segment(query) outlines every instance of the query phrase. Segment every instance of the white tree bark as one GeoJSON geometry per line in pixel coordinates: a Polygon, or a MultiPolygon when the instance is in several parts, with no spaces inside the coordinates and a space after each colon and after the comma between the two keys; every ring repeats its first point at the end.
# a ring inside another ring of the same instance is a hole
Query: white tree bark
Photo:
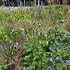
{"type": "Polygon", "coordinates": [[[40,0],[38,0],[38,7],[40,4],[40,0]]]}
{"type": "Polygon", "coordinates": [[[24,1],[24,7],[25,5],[25,0],[24,1]]]}

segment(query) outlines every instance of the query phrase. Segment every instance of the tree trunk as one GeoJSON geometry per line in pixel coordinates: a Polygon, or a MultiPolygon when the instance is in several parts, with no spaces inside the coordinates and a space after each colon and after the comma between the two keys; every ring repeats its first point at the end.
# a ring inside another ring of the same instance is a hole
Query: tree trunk
{"type": "Polygon", "coordinates": [[[34,6],[36,6],[36,0],[34,0],[34,6]]]}
{"type": "Polygon", "coordinates": [[[49,5],[54,4],[55,1],[53,0],[48,0],[48,3],[49,5]]]}
{"type": "Polygon", "coordinates": [[[25,0],[24,1],[24,7],[25,5],[25,0]]]}
{"type": "Polygon", "coordinates": [[[40,4],[40,0],[38,0],[38,7],[40,4]]]}
{"type": "Polygon", "coordinates": [[[67,0],[62,0],[63,4],[66,5],[67,4],[67,0]]]}

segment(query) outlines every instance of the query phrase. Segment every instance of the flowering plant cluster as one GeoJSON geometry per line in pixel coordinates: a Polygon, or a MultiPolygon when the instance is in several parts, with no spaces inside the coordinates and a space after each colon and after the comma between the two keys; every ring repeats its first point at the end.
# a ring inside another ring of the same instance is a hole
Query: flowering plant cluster
{"type": "Polygon", "coordinates": [[[65,21],[65,19],[68,8],[59,6],[48,6],[48,8],[46,7],[38,7],[34,9],[34,8],[21,9],[13,11],[5,12],[6,13],[2,12],[0,14],[0,46],[0,70],[70,70],[70,27],[69,29],[70,24],[67,20],[67,17],[65,21]],[[66,28],[63,27],[61,26],[65,26],[66,28]]]}

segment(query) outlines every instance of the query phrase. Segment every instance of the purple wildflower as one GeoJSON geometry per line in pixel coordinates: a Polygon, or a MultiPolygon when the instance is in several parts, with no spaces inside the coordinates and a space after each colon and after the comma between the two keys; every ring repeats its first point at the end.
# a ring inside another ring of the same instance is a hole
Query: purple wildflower
{"type": "Polygon", "coordinates": [[[20,25],[24,27],[26,26],[26,23],[24,22],[23,21],[20,25]]]}
{"type": "Polygon", "coordinates": [[[70,65],[70,60],[66,60],[66,63],[70,65]]]}
{"type": "Polygon", "coordinates": [[[19,65],[20,63],[19,59],[17,62],[16,60],[16,64],[19,65]]]}
{"type": "Polygon", "coordinates": [[[70,31],[70,28],[65,28],[65,30],[70,31]]]}
{"type": "Polygon", "coordinates": [[[50,58],[51,63],[53,60],[53,58],[50,58]]]}
{"type": "Polygon", "coordinates": [[[56,63],[55,62],[53,58],[50,58],[50,60],[52,63],[56,63]]]}
{"type": "Polygon", "coordinates": [[[61,56],[57,56],[56,59],[57,60],[62,60],[62,57],[61,56]]]}
{"type": "Polygon", "coordinates": [[[26,67],[24,66],[22,66],[21,70],[26,70],[26,67]]]}
{"type": "Polygon", "coordinates": [[[16,58],[19,58],[20,56],[19,52],[18,54],[17,52],[15,55],[16,58]]]}
{"type": "Polygon", "coordinates": [[[66,46],[65,49],[70,49],[70,46],[66,46]]]}

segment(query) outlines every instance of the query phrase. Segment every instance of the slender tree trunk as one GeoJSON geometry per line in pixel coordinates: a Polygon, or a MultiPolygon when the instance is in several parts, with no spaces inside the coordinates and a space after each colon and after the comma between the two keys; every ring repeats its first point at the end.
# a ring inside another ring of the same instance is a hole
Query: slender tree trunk
{"type": "Polygon", "coordinates": [[[62,0],[63,4],[66,5],[67,4],[67,0],[62,0]]]}
{"type": "Polygon", "coordinates": [[[38,7],[40,4],[40,0],[38,0],[38,7]]]}
{"type": "Polygon", "coordinates": [[[34,6],[36,6],[36,0],[34,0],[34,6]]]}
{"type": "Polygon", "coordinates": [[[24,7],[25,5],[25,0],[24,1],[24,7]]]}

